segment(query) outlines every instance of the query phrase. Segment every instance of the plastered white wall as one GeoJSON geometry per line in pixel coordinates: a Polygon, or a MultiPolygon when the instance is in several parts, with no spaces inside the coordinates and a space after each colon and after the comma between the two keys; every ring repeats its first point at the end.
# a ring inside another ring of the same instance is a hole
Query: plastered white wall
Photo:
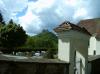
{"type": "Polygon", "coordinates": [[[78,58],[82,60],[82,66],[83,64],[82,69],[80,74],[87,74],[86,70],[87,71],[88,54],[88,50],[89,42],[88,43],[89,39],[89,36],[87,35],[76,31],[70,30],[71,31],[62,32],[58,34],[59,38],[59,39],[58,43],[59,41],[58,49],[58,57],[59,59],[70,63],[69,70],[69,74],[74,74],[75,60],[74,62],[75,57],[74,53],[76,50],[77,54],[77,56],[76,54],[77,58],[78,58]]]}
{"type": "Polygon", "coordinates": [[[69,55],[70,45],[70,41],[64,38],[62,39],[64,40],[60,39],[59,39],[58,43],[59,41],[58,50],[59,48],[58,53],[58,59],[68,62],[69,62],[69,55]]]}
{"type": "Polygon", "coordinates": [[[96,40],[96,55],[100,55],[100,41],[96,40]]]}
{"type": "Polygon", "coordinates": [[[97,46],[96,42],[97,44],[95,36],[91,36],[89,43],[89,50],[88,48],[89,52],[88,50],[88,55],[94,55],[94,51],[96,51],[96,44],[97,46]]]}

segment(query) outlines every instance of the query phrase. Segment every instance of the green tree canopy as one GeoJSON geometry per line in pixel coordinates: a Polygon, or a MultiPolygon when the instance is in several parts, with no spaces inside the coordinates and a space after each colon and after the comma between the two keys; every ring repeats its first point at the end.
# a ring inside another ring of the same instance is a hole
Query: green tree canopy
{"type": "Polygon", "coordinates": [[[25,47],[36,49],[57,49],[57,45],[58,41],[57,37],[54,33],[50,32],[47,30],[43,30],[42,32],[34,36],[28,36],[28,37],[25,47]]]}
{"type": "Polygon", "coordinates": [[[44,30],[39,34],[37,35],[39,44],[40,44],[40,47],[46,48],[50,49],[48,48],[54,48],[54,49],[58,47],[56,45],[58,40],[56,35],[54,33],[47,31],[49,30],[44,30]]]}
{"type": "Polygon", "coordinates": [[[2,47],[11,48],[17,47],[23,45],[26,41],[27,37],[26,33],[21,26],[16,24],[17,23],[12,22],[14,21],[12,19],[11,22],[10,20],[8,24],[1,27],[0,30],[0,40],[1,44],[0,44],[2,47]]]}

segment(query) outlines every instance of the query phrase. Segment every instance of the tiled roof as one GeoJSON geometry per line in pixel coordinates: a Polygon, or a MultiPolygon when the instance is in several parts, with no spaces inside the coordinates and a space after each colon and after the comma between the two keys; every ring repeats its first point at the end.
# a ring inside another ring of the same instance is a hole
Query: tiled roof
{"type": "Polygon", "coordinates": [[[91,34],[84,28],[82,28],[72,23],[66,21],[64,22],[56,28],[53,30],[56,32],[60,32],[70,30],[75,30],[89,35],[91,34]]]}
{"type": "Polygon", "coordinates": [[[80,21],[78,24],[80,27],[84,27],[91,35],[94,35],[95,34],[97,39],[100,39],[100,18],[97,18],[93,19],[89,19],[80,21]]]}

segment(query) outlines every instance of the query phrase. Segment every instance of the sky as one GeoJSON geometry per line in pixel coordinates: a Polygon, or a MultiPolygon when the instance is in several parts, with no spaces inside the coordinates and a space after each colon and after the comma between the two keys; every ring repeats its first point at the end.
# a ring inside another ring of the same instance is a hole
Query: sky
{"type": "Polygon", "coordinates": [[[39,33],[44,29],[47,29],[51,31],[57,26],[63,22],[65,21],[69,21],[73,23],[77,23],[81,20],[85,19],[98,18],[100,17],[100,0],[0,0],[0,11],[3,15],[5,21],[7,22],[11,19],[13,19],[16,23],[20,24],[27,33],[27,34],[31,35],[35,35],[39,33]]]}

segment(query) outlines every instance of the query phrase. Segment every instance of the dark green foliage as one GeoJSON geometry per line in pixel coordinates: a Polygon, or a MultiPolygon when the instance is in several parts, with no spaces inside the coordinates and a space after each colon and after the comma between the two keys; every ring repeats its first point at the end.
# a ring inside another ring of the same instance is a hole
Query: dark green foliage
{"type": "Polygon", "coordinates": [[[24,48],[33,49],[35,44],[34,43],[34,37],[28,36],[27,36],[27,40],[25,44],[26,45],[24,45],[20,48],[24,48]]]}
{"type": "Polygon", "coordinates": [[[51,32],[48,31],[48,30],[44,30],[39,34],[37,36],[41,43],[40,43],[42,47],[45,47],[49,49],[50,48],[55,48],[56,49],[57,48],[56,45],[58,41],[57,36],[51,32]]]}
{"type": "Polygon", "coordinates": [[[19,25],[18,25],[11,20],[7,25],[1,27],[0,30],[0,38],[1,46],[4,47],[9,48],[13,48],[23,45],[26,41],[27,36],[25,32],[21,26],[19,25]]]}
{"type": "MultiPolygon", "coordinates": [[[[5,25],[5,23],[3,17],[1,13],[1,10],[0,13],[0,28],[5,25]]],[[[0,47],[1,45],[1,39],[0,40],[0,47]]],[[[1,33],[0,32],[0,36],[1,38],[1,33]]]]}

